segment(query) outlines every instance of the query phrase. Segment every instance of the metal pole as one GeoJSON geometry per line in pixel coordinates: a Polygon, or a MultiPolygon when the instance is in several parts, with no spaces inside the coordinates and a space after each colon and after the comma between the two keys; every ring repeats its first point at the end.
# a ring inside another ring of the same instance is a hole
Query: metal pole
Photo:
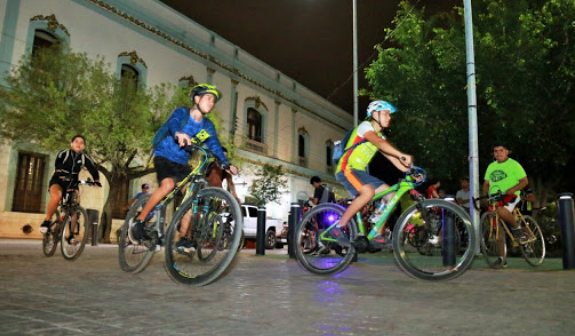
{"type": "Polygon", "coordinates": [[[256,255],[265,255],[265,237],[266,233],[265,231],[266,217],[266,213],[265,208],[258,208],[257,218],[257,222],[256,245],[256,255]]]}
{"type": "Polygon", "coordinates": [[[288,230],[288,254],[290,258],[295,258],[295,231],[300,220],[300,205],[296,202],[291,203],[291,208],[289,217],[288,230]]]}
{"type": "MultiPolygon", "coordinates": [[[[456,244],[457,240],[456,237],[457,231],[456,231],[454,214],[451,213],[445,214],[445,209],[442,209],[443,221],[444,219],[442,234],[442,246],[443,266],[456,266],[456,244]]],[[[455,198],[452,194],[445,197],[446,201],[454,202],[455,198]]]]}
{"type": "Polygon", "coordinates": [[[575,225],[574,221],[575,213],[574,215],[573,194],[571,193],[561,193],[559,200],[559,220],[561,232],[563,251],[563,269],[575,269],[575,225]]]}
{"type": "Polygon", "coordinates": [[[358,65],[358,61],[357,38],[357,0],[353,0],[353,88],[354,110],[354,127],[358,125],[358,65]]]}
{"type": "Polygon", "coordinates": [[[477,110],[474,55],[473,32],[472,13],[471,0],[464,0],[465,35],[466,45],[467,75],[468,114],[469,136],[469,165],[470,193],[472,196],[469,201],[470,216],[474,227],[477,239],[475,254],[480,254],[479,241],[481,235],[479,225],[479,212],[475,210],[473,203],[473,198],[477,198],[480,196],[479,191],[479,174],[478,141],[477,110]]]}

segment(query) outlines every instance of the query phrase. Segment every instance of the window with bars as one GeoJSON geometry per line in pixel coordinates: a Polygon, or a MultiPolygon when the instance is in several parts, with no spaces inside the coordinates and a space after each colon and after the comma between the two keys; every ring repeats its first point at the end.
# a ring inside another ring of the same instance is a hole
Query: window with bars
{"type": "Polygon", "coordinates": [[[18,212],[41,213],[43,212],[41,208],[43,195],[43,191],[48,189],[44,181],[44,175],[46,164],[46,156],[34,153],[19,152],[18,157],[17,176],[14,190],[14,194],[12,207],[12,211],[18,212]]]}
{"type": "Polygon", "coordinates": [[[248,138],[254,141],[258,142],[263,143],[262,134],[262,115],[256,110],[252,108],[248,108],[247,115],[248,134],[248,138]]]}

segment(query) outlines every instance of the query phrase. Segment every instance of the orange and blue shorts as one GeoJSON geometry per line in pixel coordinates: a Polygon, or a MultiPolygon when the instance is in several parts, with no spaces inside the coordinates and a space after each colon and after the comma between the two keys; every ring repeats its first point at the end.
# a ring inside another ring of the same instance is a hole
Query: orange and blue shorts
{"type": "Polygon", "coordinates": [[[352,169],[346,169],[336,174],[336,180],[344,185],[344,186],[354,199],[359,194],[359,190],[365,185],[371,185],[375,189],[386,183],[371,175],[365,171],[352,169]]]}

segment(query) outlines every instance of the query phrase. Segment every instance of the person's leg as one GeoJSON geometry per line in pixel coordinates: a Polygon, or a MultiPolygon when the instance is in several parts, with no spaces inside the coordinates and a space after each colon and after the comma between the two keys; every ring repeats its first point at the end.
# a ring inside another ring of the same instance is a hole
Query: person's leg
{"type": "Polygon", "coordinates": [[[159,187],[154,190],[150,196],[150,199],[146,203],[139,215],[136,219],[142,221],[144,221],[156,205],[160,203],[161,200],[173,190],[175,186],[175,182],[172,178],[168,177],[163,179],[160,184],[159,187]]]}
{"type": "Polygon", "coordinates": [[[55,212],[62,197],[62,187],[58,184],[52,184],[49,189],[50,199],[47,206],[47,210],[45,220],[41,224],[39,230],[40,234],[45,234],[49,228],[52,224],[51,219],[55,212]]]}
{"type": "Polygon", "coordinates": [[[52,184],[49,189],[50,197],[50,199],[47,206],[47,211],[45,219],[46,220],[50,221],[57,208],[59,203],[62,198],[63,191],[62,187],[58,184],[52,184]]]}

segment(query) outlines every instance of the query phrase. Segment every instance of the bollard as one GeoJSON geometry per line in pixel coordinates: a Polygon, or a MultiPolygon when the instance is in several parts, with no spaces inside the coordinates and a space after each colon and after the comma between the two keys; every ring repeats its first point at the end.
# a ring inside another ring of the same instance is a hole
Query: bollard
{"type": "Polygon", "coordinates": [[[266,233],[265,229],[266,219],[266,208],[258,208],[257,221],[256,245],[256,255],[265,255],[265,237],[266,233]]]}
{"type": "MultiPolygon", "coordinates": [[[[442,224],[443,228],[442,233],[442,246],[443,266],[455,266],[456,262],[456,240],[455,238],[457,233],[456,231],[454,215],[452,214],[444,215],[445,209],[442,209],[442,217],[444,222],[442,224]]],[[[445,198],[446,201],[454,202],[455,198],[451,195],[447,195],[445,198]]]]}
{"type": "Polygon", "coordinates": [[[86,211],[88,216],[87,221],[91,231],[91,238],[92,242],[91,245],[93,246],[97,246],[98,242],[98,225],[99,211],[94,209],[87,209],[86,211]]]}
{"type": "Polygon", "coordinates": [[[291,207],[288,226],[288,254],[290,258],[295,258],[295,231],[300,220],[301,214],[300,207],[299,203],[295,202],[291,204],[291,207]]]}
{"type": "Polygon", "coordinates": [[[575,232],[573,194],[571,193],[561,193],[559,199],[559,220],[561,231],[563,250],[563,269],[575,269],[575,232]]]}

